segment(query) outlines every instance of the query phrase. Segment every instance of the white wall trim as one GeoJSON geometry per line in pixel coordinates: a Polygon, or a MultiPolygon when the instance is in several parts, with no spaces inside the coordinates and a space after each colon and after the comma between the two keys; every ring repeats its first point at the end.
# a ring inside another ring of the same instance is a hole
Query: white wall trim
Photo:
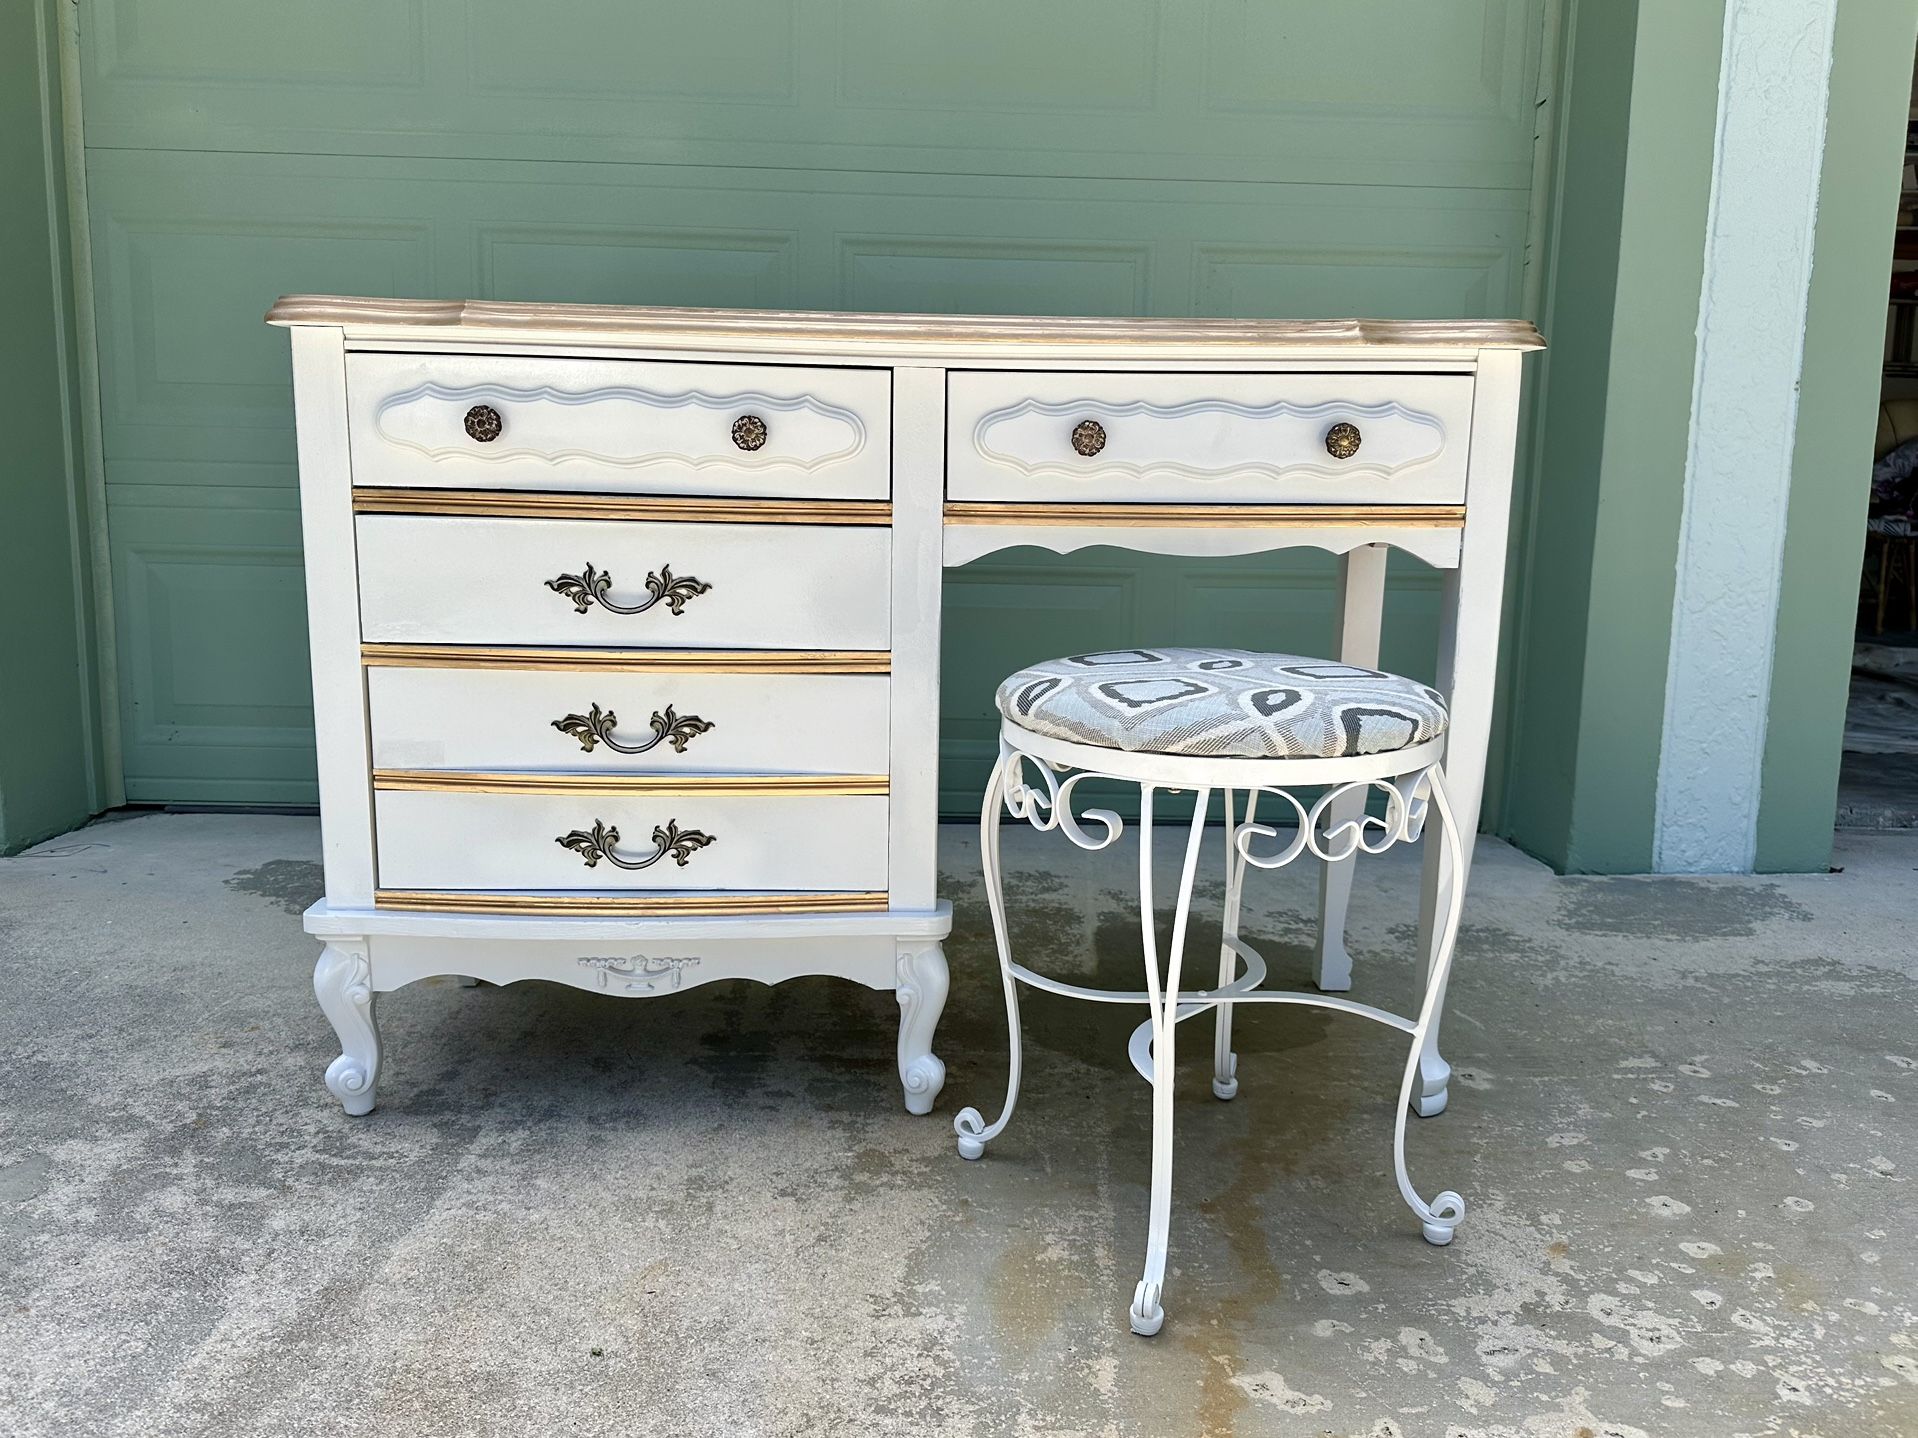
{"type": "Polygon", "coordinates": [[[1653,863],[1659,872],[1745,872],[1755,863],[1757,818],[1827,111],[1837,0],[1727,0],[1718,108],[1656,804],[1653,863]]]}

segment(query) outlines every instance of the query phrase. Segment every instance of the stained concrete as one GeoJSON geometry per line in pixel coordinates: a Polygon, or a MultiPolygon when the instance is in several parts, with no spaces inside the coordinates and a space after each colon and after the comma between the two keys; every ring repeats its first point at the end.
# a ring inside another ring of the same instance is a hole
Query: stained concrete
{"type": "MultiPolygon", "coordinates": [[[[955,995],[939,1042],[951,1079],[933,1119],[905,1115],[894,1084],[892,999],[830,980],[718,985],[628,1004],[553,984],[471,989],[436,981],[379,1000],[389,1062],[377,1113],[349,1121],[318,1083],[335,1046],[308,988],[314,950],[293,916],[318,889],[317,828],[309,819],[153,815],[87,829],[0,864],[0,1431],[10,1435],[926,1434],[1301,1435],[1906,1435],[1918,1432],[1918,1272],[1911,1177],[1918,1169],[1918,956],[1910,939],[1918,834],[1845,835],[1834,876],[1723,881],[1560,879],[1495,843],[1481,848],[1447,1035],[1458,1074],[1450,1112],[1412,1126],[1414,1180],[1463,1192],[1473,1206],[1451,1249],[1429,1248],[1391,1186],[1388,1146],[1400,1040],[1354,1019],[1272,1008],[1241,1017],[1239,1099],[1211,1098],[1204,1021],[1184,1029],[1177,1198],[1165,1333],[1141,1341],[1123,1323],[1144,1236],[1147,1094],[1122,1057],[1130,1014],[1031,997],[1026,1098],[1012,1127],[980,1164],[953,1156],[950,1116],[962,1103],[994,1104],[1005,1072],[998,988],[966,831],[944,835],[955,995]]],[[[1019,832],[1007,842],[1021,942],[1055,972],[1133,986],[1136,957],[1125,860],[1019,832]]],[[[1353,929],[1361,998],[1407,1003],[1415,866],[1408,853],[1361,870],[1353,929]]],[[[1313,879],[1304,870],[1261,878],[1246,923],[1282,982],[1304,982],[1313,879]]]]}

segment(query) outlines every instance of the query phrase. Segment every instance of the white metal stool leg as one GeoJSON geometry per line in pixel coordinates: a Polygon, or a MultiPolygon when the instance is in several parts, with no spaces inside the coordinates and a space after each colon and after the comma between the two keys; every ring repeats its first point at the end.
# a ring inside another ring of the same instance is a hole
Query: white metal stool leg
{"type": "Polygon", "coordinates": [[[1394,1145],[1395,1176],[1403,1199],[1421,1220],[1423,1236],[1436,1246],[1449,1245],[1466,1209],[1460,1194],[1450,1190],[1440,1192],[1428,1205],[1410,1183],[1405,1156],[1407,1121],[1416,1086],[1421,1082],[1421,1063],[1429,1036],[1441,1013],[1462,913],[1462,841],[1447,795],[1440,766],[1434,765],[1425,776],[1432,803],[1438,811],[1446,875],[1437,897],[1437,921],[1433,928],[1432,949],[1427,959],[1427,980],[1418,1018],[1411,1030],[1411,1044],[1395,1118],[1394,1145]]]}
{"type": "MultiPolygon", "coordinates": [[[[1226,876],[1218,984],[1224,990],[1238,977],[1239,954],[1234,946],[1238,940],[1245,862],[1236,845],[1235,793],[1230,788],[1222,790],[1226,876]]],[[[1231,1048],[1232,1008],[1230,1001],[1216,1004],[1213,1093],[1220,1101],[1232,1100],[1238,1092],[1237,1055],[1231,1048]]],[[[1258,791],[1252,790],[1246,794],[1245,823],[1254,823],[1258,791]]]]}
{"type": "Polygon", "coordinates": [[[954,1118],[958,1154],[971,1161],[983,1156],[986,1144],[1003,1132],[1016,1106],[1022,1067],[1022,1043],[1017,981],[1014,976],[1004,902],[1000,850],[1002,803],[1009,776],[1022,761],[1005,746],[988,779],[980,820],[980,849],[988,903],[1002,978],[1009,1036],[1009,1070],[1006,1097],[999,1117],[988,1126],[978,1108],[966,1107],[954,1118]]]}
{"type": "Polygon", "coordinates": [[[1197,789],[1176,901],[1165,979],[1161,986],[1152,881],[1153,785],[1142,783],[1140,806],[1140,894],[1142,937],[1152,1038],[1151,1050],[1153,1095],[1152,1165],[1146,1256],[1142,1279],[1136,1287],[1129,1313],[1131,1330],[1147,1337],[1159,1332],[1165,1319],[1162,1297],[1169,1236],[1174,1127],[1175,1035],[1180,1010],[1182,961],[1193,886],[1211,789],[1197,789]]]}

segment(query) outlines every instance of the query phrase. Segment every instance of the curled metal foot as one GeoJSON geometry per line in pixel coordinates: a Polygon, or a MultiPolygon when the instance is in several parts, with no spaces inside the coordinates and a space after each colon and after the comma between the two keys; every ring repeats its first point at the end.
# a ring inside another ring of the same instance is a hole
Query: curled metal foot
{"type": "Polygon", "coordinates": [[[1137,1335],[1152,1337],[1161,1331],[1166,1316],[1161,1303],[1161,1285],[1142,1281],[1136,1286],[1133,1301],[1128,1313],[1130,1328],[1137,1335]]]}
{"type": "Polygon", "coordinates": [[[976,1160],[984,1156],[987,1141],[986,1124],[983,1116],[977,1108],[967,1107],[956,1116],[954,1123],[957,1150],[961,1157],[968,1160],[976,1160]]]}
{"type": "Polygon", "coordinates": [[[1226,1054],[1226,1061],[1223,1074],[1213,1077],[1212,1089],[1216,1098],[1222,1101],[1229,1101],[1236,1097],[1239,1087],[1236,1072],[1238,1057],[1235,1051],[1226,1054]]]}
{"type": "Polygon", "coordinates": [[[1461,1196],[1450,1190],[1439,1193],[1430,1206],[1430,1216],[1423,1216],[1422,1234],[1429,1243],[1442,1247],[1451,1243],[1457,1226],[1464,1217],[1466,1206],[1461,1196]]]}

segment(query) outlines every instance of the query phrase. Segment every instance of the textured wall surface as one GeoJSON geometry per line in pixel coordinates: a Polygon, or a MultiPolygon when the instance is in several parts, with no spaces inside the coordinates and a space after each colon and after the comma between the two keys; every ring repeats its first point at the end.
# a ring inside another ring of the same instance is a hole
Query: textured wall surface
{"type": "Polygon", "coordinates": [[[1835,0],[1728,0],[1703,286],[1658,785],[1654,867],[1667,872],[1749,871],[1756,855],[1759,796],[1779,599],[1837,4],[1835,0]]]}
{"type": "Polygon", "coordinates": [[[89,616],[72,286],[69,274],[55,7],[37,0],[0,9],[0,276],[0,428],[6,448],[0,460],[0,853],[81,822],[100,805],[89,616]]]}
{"type": "Polygon", "coordinates": [[[1571,11],[1568,99],[1557,185],[1546,330],[1539,480],[1520,609],[1517,732],[1510,789],[1510,833],[1530,851],[1572,871],[1641,872],[1649,868],[1667,653],[1723,31],[1723,0],[1640,0],[1637,4],[1580,3],[1571,11]]]}

